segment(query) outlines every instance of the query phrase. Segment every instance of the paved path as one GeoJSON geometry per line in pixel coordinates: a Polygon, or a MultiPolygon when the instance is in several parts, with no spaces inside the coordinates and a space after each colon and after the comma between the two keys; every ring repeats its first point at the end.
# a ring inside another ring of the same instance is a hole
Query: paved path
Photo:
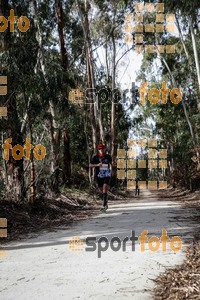
{"type": "MultiPolygon", "coordinates": [[[[151,299],[151,290],[154,285],[153,280],[167,267],[182,263],[184,256],[182,250],[176,253],[168,247],[167,252],[162,252],[162,244],[157,252],[152,252],[148,247],[148,243],[145,244],[146,251],[141,253],[141,245],[136,240],[135,251],[133,251],[131,241],[127,241],[126,251],[122,251],[122,244],[120,250],[116,252],[111,250],[110,245],[107,251],[101,253],[101,258],[98,258],[98,251],[89,252],[85,251],[86,245],[76,247],[84,250],[74,252],[70,247],[69,241],[76,235],[84,240],[88,237],[96,237],[97,241],[102,235],[110,240],[115,236],[123,239],[131,236],[131,230],[135,231],[136,236],[140,235],[143,230],[149,230],[148,238],[153,235],[161,237],[162,229],[166,229],[170,238],[176,235],[180,236],[184,242],[186,238],[191,240],[194,229],[200,224],[191,221],[190,216],[196,212],[191,209],[184,209],[177,202],[165,201],[158,201],[148,192],[144,192],[139,199],[134,198],[122,203],[118,200],[110,206],[107,214],[101,214],[88,220],[80,221],[67,228],[61,228],[57,232],[43,233],[37,237],[7,244],[8,258],[0,261],[0,299],[4,300],[11,299],[19,300],[28,299],[68,299],[89,299],[93,300],[108,299],[133,299],[140,300],[151,299]]],[[[104,243],[95,243],[98,250],[100,246],[105,247],[104,243]]]]}

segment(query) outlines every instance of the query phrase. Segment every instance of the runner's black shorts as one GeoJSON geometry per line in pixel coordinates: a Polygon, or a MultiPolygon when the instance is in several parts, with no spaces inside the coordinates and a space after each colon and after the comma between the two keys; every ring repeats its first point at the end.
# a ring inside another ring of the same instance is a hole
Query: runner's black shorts
{"type": "Polygon", "coordinates": [[[110,182],[110,177],[105,177],[101,178],[97,177],[97,183],[99,188],[103,187],[104,184],[109,184],[110,182]]]}

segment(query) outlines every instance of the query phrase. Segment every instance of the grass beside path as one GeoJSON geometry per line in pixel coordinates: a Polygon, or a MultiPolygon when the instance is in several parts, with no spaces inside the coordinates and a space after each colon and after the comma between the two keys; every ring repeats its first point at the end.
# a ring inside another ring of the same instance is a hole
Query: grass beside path
{"type": "MultiPolygon", "coordinates": [[[[196,233],[193,243],[185,250],[186,254],[186,258],[183,264],[174,268],[168,269],[155,280],[156,286],[154,290],[154,300],[162,300],[166,299],[171,300],[184,300],[186,299],[191,300],[195,299],[200,300],[200,231],[197,235],[196,233]]],[[[199,212],[199,222],[200,220],[200,191],[193,193],[188,192],[190,191],[174,191],[174,190],[168,193],[167,197],[172,197],[176,200],[181,199],[186,207],[195,207],[199,212]]]]}
{"type": "MultiPolygon", "coordinates": [[[[57,229],[61,226],[66,226],[76,221],[86,219],[91,216],[99,213],[102,201],[96,189],[91,190],[87,189],[83,190],[72,188],[62,189],[62,191],[57,197],[41,197],[36,200],[33,206],[26,203],[17,203],[13,201],[5,200],[0,200],[0,218],[6,218],[8,223],[8,238],[1,238],[1,243],[3,244],[13,240],[18,240],[23,238],[36,236],[43,230],[53,231],[57,229]]],[[[110,199],[117,197],[125,197],[126,195],[121,192],[119,196],[118,192],[114,194],[110,193],[109,196],[110,199]]]]}
{"type": "Polygon", "coordinates": [[[188,300],[196,299],[200,300],[200,241],[192,243],[194,244],[186,250],[186,259],[184,263],[174,269],[169,269],[163,274],[159,276],[156,280],[156,287],[154,291],[155,298],[153,299],[158,300],[168,299],[171,300],[179,300],[190,299],[188,300]]]}

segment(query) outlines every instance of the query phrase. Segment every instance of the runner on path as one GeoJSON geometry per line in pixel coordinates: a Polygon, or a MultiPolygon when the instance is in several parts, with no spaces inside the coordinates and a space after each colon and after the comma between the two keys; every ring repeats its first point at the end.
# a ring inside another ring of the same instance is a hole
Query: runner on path
{"type": "Polygon", "coordinates": [[[97,147],[98,151],[97,155],[94,155],[90,164],[89,167],[94,167],[96,168],[96,172],[95,174],[97,181],[98,186],[102,194],[103,206],[102,210],[107,210],[108,208],[108,193],[107,195],[108,189],[108,184],[110,183],[111,173],[110,166],[111,168],[112,163],[112,159],[110,155],[106,153],[106,149],[105,145],[101,144],[100,143],[97,147]]]}
{"type": "Polygon", "coordinates": [[[140,192],[139,187],[139,183],[138,183],[140,179],[137,177],[136,179],[135,177],[136,185],[135,195],[136,197],[138,193],[138,197],[140,192]]]}

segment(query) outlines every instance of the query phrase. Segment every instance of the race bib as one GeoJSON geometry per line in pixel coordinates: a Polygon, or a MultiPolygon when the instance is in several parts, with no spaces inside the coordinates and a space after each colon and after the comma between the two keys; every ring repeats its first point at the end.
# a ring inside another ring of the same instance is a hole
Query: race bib
{"type": "Polygon", "coordinates": [[[107,164],[103,164],[100,168],[99,166],[99,172],[97,176],[97,177],[102,178],[107,177],[111,177],[111,174],[110,169],[109,169],[107,164]]]}

